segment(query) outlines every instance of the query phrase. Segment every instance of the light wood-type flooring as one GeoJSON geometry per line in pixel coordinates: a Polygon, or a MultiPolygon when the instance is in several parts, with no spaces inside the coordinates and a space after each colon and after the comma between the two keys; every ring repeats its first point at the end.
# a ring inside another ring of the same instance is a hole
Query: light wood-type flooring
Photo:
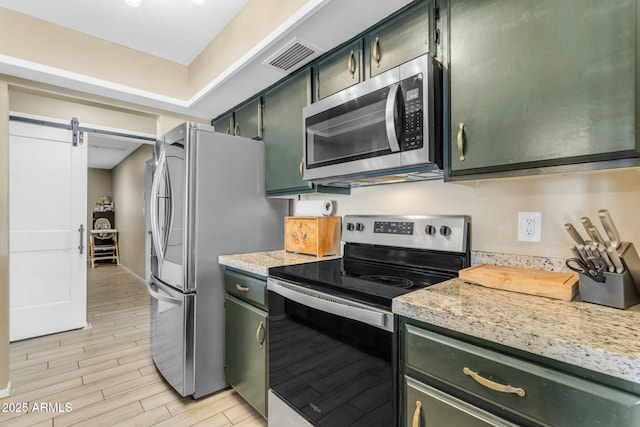
{"type": "Polygon", "coordinates": [[[88,318],[91,328],[66,332],[12,343],[10,347],[10,377],[12,385],[11,396],[0,400],[0,426],[132,426],[266,426],[265,420],[232,390],[226,390],[196,401],[180,397],[162,378],[151,360],[149,346],[149,297],[144,283],[121,267],[108,265],[102,265],[88,271],[88,318]],[[26,408],[28,413],[17,412],[26,408]]]}

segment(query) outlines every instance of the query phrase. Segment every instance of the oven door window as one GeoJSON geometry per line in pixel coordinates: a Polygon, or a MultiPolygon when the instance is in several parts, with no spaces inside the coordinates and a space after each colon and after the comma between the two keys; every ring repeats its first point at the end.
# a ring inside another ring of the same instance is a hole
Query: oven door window
{"type": "Polygon", "coordinates": [[[316,425],[323,426],[349,425],[354,426],[394,426],[392,349],[392,333],[355,321],[319,311],[284,298],[273,292],[269,292],[269,387],[282,399],[316,425]]]}
{"type": "Polygon", "coordinates": [[[401,139],[403,111],[402,92],[397,84],[373,92],[313,116],[307,118],[305,123],[306,133],[306,168],[311,169],[323,166],[379,156],[389,154],[400,150],[398,141],[401,139]]]}

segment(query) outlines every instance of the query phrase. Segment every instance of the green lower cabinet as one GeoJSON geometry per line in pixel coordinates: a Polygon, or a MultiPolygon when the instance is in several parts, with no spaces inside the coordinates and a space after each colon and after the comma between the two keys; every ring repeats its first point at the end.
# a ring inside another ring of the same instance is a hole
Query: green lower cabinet
{"type": "Polygon", "coordinates": [[[266,354],[267,332],[267,313],[239,299],[227,294],[225,298],[226,307],[225,330],[225,366],[227,382],[249,403],[263,416],[267,415],[266,401],[267,389],[266,354]]]}
{"type": "MultiPolygon", "coordinates": [[[[585,378],[524,359],[429,330],[412,321],[403,322],[402,331],[401,358],[405,375],[420,379],[424,383],[439,390],[446,389],[448,396],[468,402],[473,398],[474,405],[510,420],[526,420],[527,424],[561,427],[631,427],[640,425],[640,396],[632,393],[590,380],[585,378]]],[[[415,397],[408,395],[405,410],[405,419],[411,418],[410,406],[415,403],[415,397]]],[[[462,423],[450,425],[474,425],[462,423]]]]}
{"type": "Polygon", "coordinates": [[[435,426],[458,427],[487,427],[491,426],[512,427],[517,426],[470,404],[449,395],[409,377],[404,377],[405,423],[405,427],[426,427],[435,426]]]}
{"type": "Polygon", "coordinates": [[[640,155],[640,139],[636,133],[640,92],[638,88],[640,72],[637,36],[640,6],[638,0],[603,1],[599,0],[541,0],[532,2],[519,0],[449,0],[449,19],[441,18],[441,25],[448,25],[450,88],[450,127],[449,148],[450,160],[446,178],[477,174],[529,170],[528,174],[540,174],[539,167],[554,167],[592,162],[633,158],[640,155]]]}

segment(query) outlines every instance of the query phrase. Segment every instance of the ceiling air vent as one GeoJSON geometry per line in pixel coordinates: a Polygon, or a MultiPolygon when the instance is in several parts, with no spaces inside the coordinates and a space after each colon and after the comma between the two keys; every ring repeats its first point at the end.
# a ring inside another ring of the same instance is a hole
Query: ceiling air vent
{"type": "Polygon", "coordinates": [[[264,61],[263,64],[287,73],[292,71],[311,61],[323,53],[320,49],[310,44],[297,39],[293,39],[271,56],[264,61]]]}

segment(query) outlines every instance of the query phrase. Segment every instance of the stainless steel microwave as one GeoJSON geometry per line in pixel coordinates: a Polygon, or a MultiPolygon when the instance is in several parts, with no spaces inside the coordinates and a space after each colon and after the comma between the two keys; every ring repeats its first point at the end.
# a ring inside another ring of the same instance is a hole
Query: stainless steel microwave
{"type": "Polygon", "coordinates": [[[431,55],[425,55],[303,108],[304,134],[303,179],[326,185],[364,185],[381,182],[438,178],[442,176],[441,66],[431,55]]]}

